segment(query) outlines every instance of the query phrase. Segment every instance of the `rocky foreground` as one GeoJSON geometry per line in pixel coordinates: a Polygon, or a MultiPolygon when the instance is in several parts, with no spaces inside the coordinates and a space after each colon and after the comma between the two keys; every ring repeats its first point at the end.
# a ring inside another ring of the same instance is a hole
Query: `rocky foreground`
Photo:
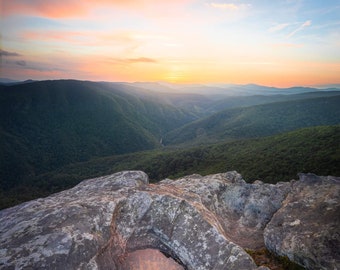
{"type": "Polygon", "coordinates": [[[139,171],[126,171],[111,175],[84,181],[75,187],[43,199],[39,199],[0,211],[0,269],[126,269],[128,254],[137,250],[156,249],[176,260],[186,269],[192,270],[219,269],[268,269],[264,266],[258,267],[244,249],[257,249],[265,247],[276,254],[285,256],[308,269],[340,269],[340,177],[321,177],[311,174],[300,174],[300,180],[275,184],[265,184],[259,181],[248,185],[237,172],[230,172],[206,176],[192,175],[176,180],[164,180],[157,184],[148,184],[148,175],[139,171]]]}

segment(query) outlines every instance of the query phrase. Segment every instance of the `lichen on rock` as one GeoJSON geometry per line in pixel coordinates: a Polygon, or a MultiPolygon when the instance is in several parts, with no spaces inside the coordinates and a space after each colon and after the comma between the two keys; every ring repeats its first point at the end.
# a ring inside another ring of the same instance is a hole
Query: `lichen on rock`
{"type": "Polygon", "coordinates": [[[291,260],[296,262],[308,269],[340,269],[340,182],[340,178],[336,177],[320,177],[313,174],[300,174],[300,180],[292,183],[292,190],[289,194],[264,230],[264,237],[265,243],[269,250],[281,256],[286,256],[291,260]]]}
{"type": "Polygon", "coordinates": [[[231,269],[266,269],[262,267],[257,267],[251,257],[245,252],[243,248],[262,248],[266,246],[275,253],[286,256],[309,269],[337,269],[339,262],[338,251],[333,248],[339,244],[339,179],[332,177],[324,178],[311,175],[301,175],[300,180],[272,185],[257,181],[252,184],[246,183],[236,171],[206,176],[193,175],[174,180],[167,179],[157,184],[149,184],[147,175],[140,171],[126,171],[111,175],[83,181],[73,188],[42,199],[32,201],[0,211],[0,269],[116,269],[124,270],[125,261],[129,254],[137,250],[156,249],[173,258],[188,270],[231,269]]]}

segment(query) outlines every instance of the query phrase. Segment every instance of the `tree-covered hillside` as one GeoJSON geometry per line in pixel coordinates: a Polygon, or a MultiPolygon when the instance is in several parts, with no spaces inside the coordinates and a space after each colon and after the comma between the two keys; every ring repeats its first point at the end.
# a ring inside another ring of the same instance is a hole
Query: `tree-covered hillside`
{"type": "Polygon", "coordinates": [[[321,125],[333,125],[340,124],[340,94],[332,97],[323,97],[282,102],[277,102],[261,105],[230,109],[219,112],[209,117],[195,121],[168,133],[164,138],[164,144],[167,145],[194,143],[201,143],[216,142],[220,140],[232,139],[249,138],[268,136],[305,127],[321,125]]]}
{"type": "Polygon", "coordinates": [[[205,115],[210,115],[217,112],[227,109],[242,107],[247,107],[264,104],[272,103],[276,102],[293,101],[307,99],[322,97],[330,97],[340,95],[340,91],[313,91],[315,92],[300,93],[294,94],[290,94],[262,95],[240,96],[219,97],[219,99],[212,102],[205,107],[204,110],[205,115]]]}
{"type": "Polygon", "coordinates": [[[133,152],[160,147],[161,136],[168,131],[194,119],[191,114],[166,104],[158,103],[129,94],[116,88],[99,83],[65,80],[58,81],[46,81],[8,86],[2,86],[0,93],[0,112],[1,116],[0,125],[0,182],[2,186],[12,187],[26,177],[49,171],[73,162],[85,161],[96,156],[103,156],[133,152]]]}
{"type": "Polygon", "coordinates": [[[154,101],[167,104],[189,111],[199,117],[209,116],[217,112],[227,109],[241,107],[246,107],[263,104],[286,101],[290,101],[314,98],[323,97],[330,97],[340,95],[339,89],[333,88],[324,90],[313,88],[294,88],[284,89],[256,86],[256,89],[248,89],[248,95],[242,95],[242,89],[250,87],[248,86],[234,86],[230,89],[225,90],[218,94],[209,93],[209,87],[200,86],[205,90],[202,94],[201,91],[195,92],[196,88],[187,87],[182,89],[174,89],[155,83],[136,83],[132,84],[120,83],[106,83],[109,85],[114,85],[125,92],[154,101]],[[229,92],[232,88],[235,95],[230,95],[229,92]]]}
{"type": "Polygon", "coordinates": [[[25,182],[14,188],[6,190],[2,190],[0,207],[7,207],[26,200],[48,195],[48,194],[69,188],[85,179],[125,170],[144,170],[148,175],[153,183],[168,177],[173,178],[195,173],[199,173],[203,175],[235,170],[241,173],[247,181],[260,180],[271,183],[275,183],[279,181],[288,181],[297,177],[299,172],[311,172],[320,175],[340,175],[340,125],[337,126],[324,126],[307,128],[274,136],[255,139],[250,139],[183,149],[162,149],[93,159],[87,162],[75,163],[53,171],[35,177],[27,178],[25,182]]]}
{"type": "Polygon", "coordinates": [[[177,176],[192,173],[207,173],[234,170],[240,171],[249,179],[257,178],[286,180],[286,176],[295,175],[298,171],[303,170],[319,173],[337,173],[338,152],[339,138],[334,133],[339,127],[315,129],[320,137],[314,137],[308,130],[281,136],[288,136],[287,142],[275,144],[276,137],[260,138],[306,127],[321,125],[335,125],[340,123],[340,93],[335,91],[318,91],[314,89],[309,93],[305,93],[306,89],[296,89],[304,93],[292,95],[274,94],[280,92],[276,89],[261,89],[261,93],[271,90],[268,95],[235,97],[213,96],[176,91],[169,93],[169,88],[155,93],[163,84],[135,84],[113,83],[66,80],[55,81],[30,81],[0,85],[0,195],[2,207],[52,193],[72,186],[83,179],[110,173],[121,170],[140,169],[146,171],[154,181],[171,176],[177,176]],[[260,141],[248,139],[257,137],[260,141]],[[253,161],[258,159],[262,165],[253,161]],[[208,145],[213,142],[222,144],[208,145]],[[314,151],[301,150],[305,148],[314,151]]]}

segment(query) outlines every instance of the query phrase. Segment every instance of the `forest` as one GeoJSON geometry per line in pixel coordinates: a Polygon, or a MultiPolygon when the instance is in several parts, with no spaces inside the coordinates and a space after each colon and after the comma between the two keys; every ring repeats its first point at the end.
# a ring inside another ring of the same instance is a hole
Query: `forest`
{"type": "Polygon", "coordinates": [[[146,89],[149,85],[138,88],[135,84],[100,83],[69,80],[31,82],[20,84],[0,85],[0,114],[6,116],[1,118],[0,127],[0,207],[5,208],[32,199],[45,196],[71,187],[83,180],[124,170],[143,170],[149,175],[151,183],[167,178],[176,178],[189,174],[198,173],[203,175],[236,170],[249,182],[256,180],[272,183],[296,179],[299,172],[310,172],[322,175],[340,175],[340,134],[340,91],[303,90],[294,94],[281,93],[278,88],[276,94],[260,95],[237,96],[225,94],[217,96],[183,92],[165,92],[146,89]]]}

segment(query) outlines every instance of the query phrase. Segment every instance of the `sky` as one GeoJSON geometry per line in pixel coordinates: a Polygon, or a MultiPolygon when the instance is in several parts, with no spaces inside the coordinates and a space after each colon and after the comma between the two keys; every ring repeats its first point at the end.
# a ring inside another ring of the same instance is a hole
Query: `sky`
{"type": "Polygon", "coordinates": [[[18,80],[73,79],[100,81],[164,81],[178,83],[233,83],[242,84],[253,83],[278,87],[324,85],[340,83],[340,0],[229,0],[85,0],[0,0],[0,54],[1,58],[0,77],[18,80]]]}

